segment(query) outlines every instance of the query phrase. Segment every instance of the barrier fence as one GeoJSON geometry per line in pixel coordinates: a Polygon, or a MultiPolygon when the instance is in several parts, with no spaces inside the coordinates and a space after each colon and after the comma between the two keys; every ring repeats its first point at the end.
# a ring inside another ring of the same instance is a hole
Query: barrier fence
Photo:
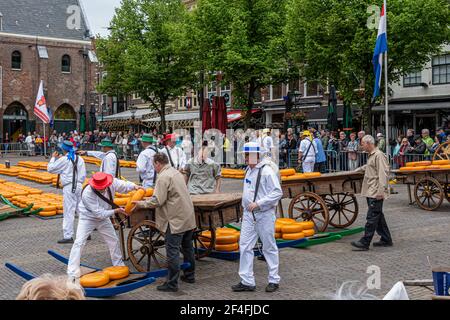
{"type": "MultiPolygon", "coordinates": [[[[361,152],[343,151],[339,152],[333,151],[325,151],[326,160],[324,162],[315,164],[315,171],[325,173],[329,172],[348,171],[352,171],[359,167],[363,166],[367,163],[368,155],[366,152],[361,152]]],[[[2,143],[0,146],[0,152],[3,154],[16,154],[22,156],[44,155],[44,149],[42,144],[38,145],[23,143],[2,143]]],[[[432,160],[432,155],[416,154],[407,154],[403,155],[389,156],[389,164],[392,169],[398,169],[406,165],[407,162],[432,160]]],[[[297,168],[301,171],[297,150],[281,150],[279,154],[279,164],[280,168],[297,168]]],[[[136,160],[142,149],[141,143],[134,145],[116,145],[115,149],[119,157],[128,160],[136,160]]],[[[99,151],[102,149],[95,143],[83,143],[78,150],[93,151],[99,151]]],[[[47,147],[47,155],[51,155],[56,149],[56,144],[50,142],[47,147]]],[[[243,155],[235,153],[234,158],[235,162],[244,160],[239,158],[243,155]]],[[[236,167],[244,167],[242,165],[236,167]]]]}
{"type": "MultiPolygon", "coordinates": [[[[359,152],[343,151],[339,152],[333,151],[325,151],[326,161],[320,164],[316,163],[315,167],[315,171],[324,173],[327,172],[352,171],[366,164],[368,159],[368,153],[364,152],[359,152]]],[[[405,154],[407,155],[389,156],[389,164],[392,169],[398,169],[405,166],[407,162],[432,160],[432,155],[414,154],[405,154]]],[[[298,151],[292,151],[288,150],[286,154],[280,154],[280,168],[299,168],[298,151]]]]}

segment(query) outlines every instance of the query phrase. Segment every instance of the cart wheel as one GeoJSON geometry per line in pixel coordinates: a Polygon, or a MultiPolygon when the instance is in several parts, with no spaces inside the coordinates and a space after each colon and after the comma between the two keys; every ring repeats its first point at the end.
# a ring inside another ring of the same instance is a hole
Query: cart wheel
{"type": "Polygon", "coordinates": [[[329,212],[326,204],[321,197],[314,193],[309,192],[305,192],[300,194],[293,198],[289,206],[289,217],[296,220],[301,219],[304,221],[313,221],[315,225],[316,232],[324,232],[327,228],[329,221],[329,212]]]}
{"type": "Polygon", "coordinates": [[[148,220],[144,220],[133,227],[129,232],[127,242],[128,252],[131,262],[138,272],[148,272],[152,270],[167,268],[167,259],[165,251],[165,233],[156,228],[156,224],[153,222],[148,220]]]}
{"type": "Polygon", "coordinates": [[[327,205],[329,212],[330,217],[329,222],[330,225],[336,228],[345,228],[353,224],[356,219],[358,215],[359,209],[357,200],[355,196],[347,193],[340,193],[336,194],[328,194],[322,197],[327,205]]]}
{"type": "Polygon", "coordinates": [[[193,235],[194,247],[194,251],[196,259],[198,260],[207,256],[211,253],[215,246],[216,236],[215,228],[210,228],[206,230],[201,230],[199,229],[195,230],[193,235]],[[211,235],[211,236],[202,236],[201,233],[205,231],[210,231],[211,235]]]}
{"type": "Polygon", "coordinates": [[[435,210],[440,207],[443,201],[444,197],[444,191],[440,183],[434,178],[430,177],[427,177],[420,180],[415,186],[414,193],[415,199],[420,208],[429,211],[435,210]]]}
{"type": "Polygon", "coordinates": [[[444,190],[444,195],[448,202],[449,201],[450,203],[450,184],[446,184],[444,190]]]}
{"type": "Polygon", "coordinates": [[[450,160],[450,142],[446,142],[446,143],[441,144],[436,150],[433,156],[433,160],[450,160]]]}

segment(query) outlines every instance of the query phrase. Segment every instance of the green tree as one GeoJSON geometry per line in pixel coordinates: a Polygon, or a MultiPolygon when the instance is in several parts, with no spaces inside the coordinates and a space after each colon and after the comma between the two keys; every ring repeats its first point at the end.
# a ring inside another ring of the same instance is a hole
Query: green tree
{"type": "MultiPolygon", "coordinates": [[[[300,67],[302,75],[308,79],[318,80],[324,84],[330,82],[336,85],[346,104],[361,106],[363,114],[363,124],[366,130],[371,131],[371,110],[373,103],[374,76],[372,58],[378,30],[368,28],[367,23],[373,13],[367,8],[371,5],[382,5],[382,1],[354,0],[289,0],[285,33],[290,55],[300,67]]],[[[449,43],[449,34],[450,14],[448,0],[389,0],[387,5],[388,41],[388,75],[389,83],[398,82],[403,75],[423,66],[429,60],[431,55],[439,53],[443,44],[449,43]]]]}
{"type": "Polygon", "coordinates": [[[165,119],[167,102],[180,96],[195,82],[195,73],[193,67],[193,54],[188,38],[188,17],[187,10],[180,0],[122,0],[121,7],[117,9],[110,26],[111,32],[110,37],[99,40],[97,49],[100,60],[103,64],[107,75],[105,80],[99,89],[108,93],[114,93],[118,91],[122,93],[136,93],[145,101],[150,103],[150,107],[158,112],[161,118],[161,131],[166,131],[166,123],[165,119]]]}
{"type": "MultiPolygon", "coordinates": [[[[236,0],[232,1],[220,0],[200,0],[192,18],[190,34],[193,40],[193,46],[197,49],[197,70],[217,71],[222,73],[222,83],[231,83],[233,88],[233,107],[242,108],[248,111],[254,107],[255,92],[270,84],[276,84],[291,79],[293,74],[298,78],[293,65],[289,63],[283,33],[285,22],[285,0],[236,0]]],[[[251,112],[246,112],[245,121],[247,128],[251,118],[251,112]]],[[[212,79],[207,77],[207,81],[212,79]]]]}

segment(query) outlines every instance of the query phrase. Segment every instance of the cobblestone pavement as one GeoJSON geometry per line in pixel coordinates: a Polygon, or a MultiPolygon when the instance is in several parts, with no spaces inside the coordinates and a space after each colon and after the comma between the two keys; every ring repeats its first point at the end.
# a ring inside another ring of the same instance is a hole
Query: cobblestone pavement
{"type": "MultiPolygon", "coordinates": [[[[381,288],[368,292],[381,298],[398,281],[406,279],[424,279],[431,278],[431,272],[427,260],[428,255],[433,265],[449,265],[450,239],[450,204],[446,201],[439,210],[434,212],[426,212],[408,204],[405,186],[396,186],[397,195],[393,195],[385,204],[385,213],[395,244],[392,248],[373,248],[366,252],[355,252],[351,250],[350,242],[358,239],[358,235],[347,237],[335,242],[311,247],[307,249],[284,249],[280,251],[280,274],[282,278],[279,291],[273,294],[268,294],[263,291],[267,280],[267,270],[265,262],[255,260],[255,274],[257,282],[257,291],[253,293],[232,293],[229,287],[238,282],[238,262],[230,262],[206,258],[197,263],[197,284],[180,283],[180,292],[173,294],[156,292],[156,285],[162,283],[161,278],[156,283],[130,293],[113,298],[116,299],[248,299],[325,299],[335,292],[342,282],[350,280],[358,280],[365,284],[370,274],[366,273],[368,267],[374,265],[381,269],[381,288]]],[[[65,274],[65,267],[47,254],[47,250],[52,249],[68,256],[71,245],[59,245],[55,242],[62,237],[61,225],[63,220],[41,220],[34,217],[9,219],[0,223],[0,299],[14,299],[24,282],[23,280],[5,268],[3,263],[12,262],[37,275],[45,273],[65,274]]],[[[111,264],[106,246],[98,233],[93,232],[93,238],[83,252],[82,261],[87,264],[105,267],[111,264]]],[[[421,288],[407,288],[411,299],[430,299],[430,291],[421,288]]],[[[16,182],[54,192],[61,192],[53,188],[8,176],[0,176],[0,178],[16,182]]],[[[225,192],[241,191],[241,181],[225,180],[223,188],[225,192]]],[[[358,198],[360,206],[360,214],[353,226],[364,226],[366,207],[364,199],[358,198]]],[[[134,169],[123,169],[123,175],[131,181],[138,181],[134,169]]],[[[95,166],[88,164],[88,172],[95,171],[95,166]]],[[[17,163],[18,158],[10,157],[12,164],[17,163]]],[[[24,158],[33,159],[45,160],[42,158],[24,158]]],[[[289,204],[285,199],[284,206],[289,204]]]]}

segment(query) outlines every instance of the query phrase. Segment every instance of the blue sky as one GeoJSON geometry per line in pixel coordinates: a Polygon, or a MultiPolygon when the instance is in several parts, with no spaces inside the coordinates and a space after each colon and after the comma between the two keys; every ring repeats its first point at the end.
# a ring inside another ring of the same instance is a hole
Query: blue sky
{"type": "Polygon", "coordinates": [[[91,29],[91,33],[95,35],[100,34],[104,36],[108,35],[108,30],[106,29],[109,25],[110,20],[111,20],[115,13],[114,8],[120,6],[120,0],[81,0],[91,29]]]}

